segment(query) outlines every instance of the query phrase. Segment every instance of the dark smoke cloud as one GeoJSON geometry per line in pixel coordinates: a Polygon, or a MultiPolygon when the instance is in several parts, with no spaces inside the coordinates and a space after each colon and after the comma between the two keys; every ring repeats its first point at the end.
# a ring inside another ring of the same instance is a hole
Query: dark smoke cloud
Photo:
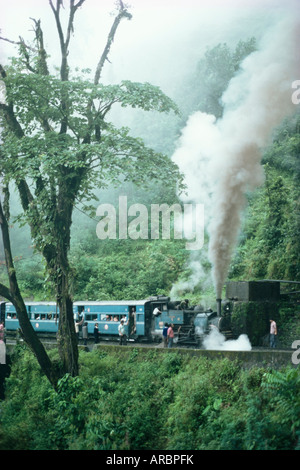
{"type": "Polygon", "coordinates": [[[185,174],[188,187],[188,198],[205,204],[205,215],[210,238],[208,251],[208,255],[212,265],[212,275],[217,297],[221,297],[222,288],[225,282],[233,251],[236,245],[241,223],[241,219],[246,202],[245,194],[263,183],[263,173],[261,165],[262,148],[269,143],[274,128],[280,124],[284,117],[296,111],[296,107],[291,100],[293,80],[298,79],[299,63],[298,41],[299,21],[298,16],[284,18],[267,31],[259,45],[259,49],[244,60],[241,73],[232,79],[223,97],[224,111],[223,118],[217,122],[213,116],[198,112],[191,116],[182,134],[178,148],[173,157],[185,174]]]}

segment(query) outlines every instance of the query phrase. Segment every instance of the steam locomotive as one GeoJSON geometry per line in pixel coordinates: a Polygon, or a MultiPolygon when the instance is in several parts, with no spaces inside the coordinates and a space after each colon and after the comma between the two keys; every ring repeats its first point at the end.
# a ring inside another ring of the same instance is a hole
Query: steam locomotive
{"type": "MultiPolygon", "coordinates": [[[[126,333],[130,342],[160,342],[162,338],[162,333],[165,323],[174,325],[175,343],[197,347],[201,347],[203,340],[212,328],[216,328],[226,339],[237,338],[242,334],[247,334],[252,346],[259,346],[264,344],[264,339],[269,330],[269,318],[275,319],[279,318],[279,311],[281,303],[287,295],[281,294],[280,283],[287,283],[298,284],[298,281],[263,280],[259,281],[232,281],[226,283],[226,289],[225,300],[217,299],[215,310],[205,309],[200,306],[190,306],[188,300],[172,302],[169,297],[161,296],[150,297],[144,300],[126,301],[76,301],[73,305],[74,322],[86,322],[89,336],[92,337],[95,324],[98,323],[99,340],[119,340],[118,326],[122,318],[126,319],[126,333]]],[[[26,302],[28,316],[34,329],[42,336],[55,336],[58,330],[59,310],[55,302],[26,302]]],[[[7,302],[0,302],[0,322],[5,323],[6,334],[15,334],[19,328],[19,324],[14,306],[7,302]]]]}
{"type": "MultiPolygon", "coordinates": [[[[155,296],[144,300],[128,301],[76,301],[73,305],[74,322],[86,322],[89,336],[93,337],[94,327],[98,322],[99,340],[119,340],[118,327],[121,319],[125,319],[127,336],[129,341],[140,342],[160,342],[162,338],[162,331],[165,323],[173,324],[175,336],[174,342],[178,344],[200,346],[206,334],[215,326],[227,339],[231,337],[230,322],[230,306],[228,302],[217,301],[217,311],[206,310],[200,306],[189,306],[188,300],[171,302],[169,297],[161,296],[155,296]]],[[[59,310],[55,302],[26,302],[27,314],[34,329],[42,336],[55,336],[58,330],[59,310]]],[[[0,306],[0,319],[4,324],[7,335],[15,334],[19,328],[19,324],[14,306],[10,303],[2,302],[0,306]]]]}

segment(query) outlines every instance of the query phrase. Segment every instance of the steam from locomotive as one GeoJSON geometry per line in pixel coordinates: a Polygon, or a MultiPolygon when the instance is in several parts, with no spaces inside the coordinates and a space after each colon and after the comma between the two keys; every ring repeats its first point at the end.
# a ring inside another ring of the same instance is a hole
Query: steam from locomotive
{"type": "Polygon", "coordinates": [[[299,43],[299,21],[289,17],[284,19],[271,30],[266,32],[258,50],[250,55],[243,61],[241,73],[232,79],[223,97],[224,109],[223,117],[217,122],[213,116],[198,112],[191,116],[182,134],[178,148],[172,157],[185,175],[188,188],[188,198],[205,204],[205,217],[209,234],[208,256],[212,266],[212,276],[217,298],[221,298],[221,293],[228,270],[233,250],[238,238],[243,210],[246,204],[245,194],[263,182],[263,171],[260,164],[262,147],[267,145],[273,129],[290,113],[297,111],[291,99],[292,91],[292,82],[298,77],[299,51],[295,49],[299,43]]]}

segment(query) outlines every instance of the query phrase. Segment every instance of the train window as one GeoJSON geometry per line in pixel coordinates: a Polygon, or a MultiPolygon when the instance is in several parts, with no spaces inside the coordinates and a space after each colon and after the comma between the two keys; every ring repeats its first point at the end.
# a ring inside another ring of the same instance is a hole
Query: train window
{"type": "Polygon", "coordinates": [[[101,314],[100,316],[100,320],[108,322],[109,321],[119,322],[121,317],[121,315],[115,314],[109,315],[111,314],[101,314]]]}
{"type": "Polygon", "coordinates": [[[112,317],[111,319],[111,315],[105,314],[101,314],[100,319],[100,320],[105,321],[111,321],[112,317]]]}
{"type": "Polygon", "coordinates": [[[97,314],[86,314],[85,317],[86,320],[89,321],[93,321],[97,320],[97,314]]]}

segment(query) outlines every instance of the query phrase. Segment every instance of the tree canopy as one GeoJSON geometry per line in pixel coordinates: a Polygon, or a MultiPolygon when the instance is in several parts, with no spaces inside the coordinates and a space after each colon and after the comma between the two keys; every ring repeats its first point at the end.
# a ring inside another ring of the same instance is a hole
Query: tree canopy
{"type": "MultiPolygon", "coordinates": [[[[28,45],[21,39],[18,45],[18,56],[12,59],[11,64],[0,68],[1,77],[5,85],[6,96],[0,105],[3,144],[1,148],[0,168],[3,184],[6,188],[11,180],[17,186],[23,210],[23,218],[30,226],[31,236],[36,248],[44,257],[49,274],[55,286],[60,315],[59,326],[59,343],[64,371],[77,375],[77,348],[73,316],[71,287],[73,274],[68,260],[70,246],[72,215],[75,203],[82,200],[91,198],[93,189],[129,181],[139,184],[167,177],[169,181],[182,181],[177,168],[167,156],[147,148],[141,139],[130,136],[128,128],[117,128],[109,120],[109,112],[113,106],[140,108],[146,111],[155,110],[159,112],[178,112],[177,106],[157,87],[150,84],[124,81],[117,85],[104,85],[100,82],[102,69],[106,61],[119,24],[122,19],[130,19],[131,15],[125,5],[119,0],[116,14],[93,78],[88,78],[86,73],[72,73],[68,64],[69,47],[76,12],[85,2],[70,0],[67,26],[64,32],[61,16],[62,1],[58,0],[55,4],[50,0],[50,6],[54,15],[60,47],[61,62],[56,73],[50,73],[40,20],[34,20],[34,44],[28,45]]],[[[7,289],[0,286],[2,295],[7,295],[7,289]]]]}

